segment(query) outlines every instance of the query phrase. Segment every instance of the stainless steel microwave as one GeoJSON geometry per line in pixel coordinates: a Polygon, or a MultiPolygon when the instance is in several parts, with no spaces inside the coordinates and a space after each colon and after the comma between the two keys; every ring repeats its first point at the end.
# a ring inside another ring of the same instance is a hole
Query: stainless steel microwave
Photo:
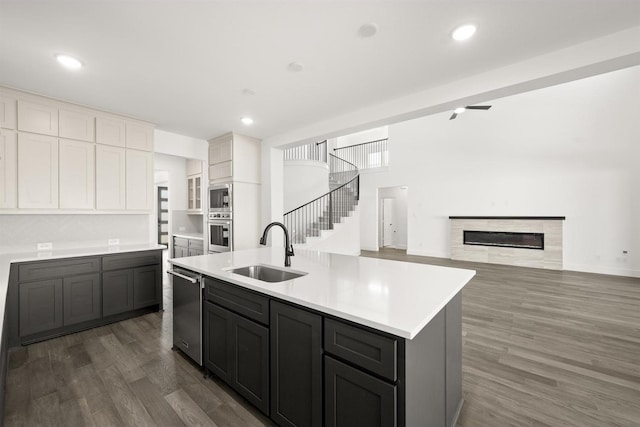
{"type": "Polygon", "coordinates": [[[209,187],[209,212],[231,212],[232,208],[232,184],[227,183],[225,184],[216,184],[209,187]]]}

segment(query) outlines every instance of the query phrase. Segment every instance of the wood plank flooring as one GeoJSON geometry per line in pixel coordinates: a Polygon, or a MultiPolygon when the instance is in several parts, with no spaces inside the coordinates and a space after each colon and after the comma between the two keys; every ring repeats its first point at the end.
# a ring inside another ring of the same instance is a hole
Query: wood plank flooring
{"type": "Polygon", "coordinates": [[[477,426],[640,426],[640,279],[563,271],[556,271],[457,261],[406,255],[405,251],[386,249],[379,252],[362,252],[366,256],[473,269],[478,273],[463,291],[463,393],[465,401],[459,423],[460,427],[477,426]]]}
{"type": "MultiPolygon", "coordinates": [[[[458,426],[640,426],[640,279],[453,261],[435,258],[408,256],[402,251],[388,249],[380,252],[363,252],[363,256],[371,256],[473,269],[478,273],[463,292],[463,391],[465,402],[458,426]]],[[[165,311],[11,350],[7,383],[5,426],[273,426],[271,422],[220,381],[203,378],[201,370],[171,349],[171,289],[165,284],[165,311]]]]}

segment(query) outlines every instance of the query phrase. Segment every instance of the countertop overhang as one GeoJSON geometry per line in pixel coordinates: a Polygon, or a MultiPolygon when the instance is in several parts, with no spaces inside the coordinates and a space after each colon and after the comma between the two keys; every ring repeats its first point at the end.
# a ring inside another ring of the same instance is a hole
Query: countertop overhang
{"type": "Polygon", "coordinates": [[[431,265],[336,254],[297,249],[290,268],[284,268],[284,248],[263,248],[173,259],[168,260],[173,265],[219,279],[277,298],[401,337],[412,340],[475,275],[475,271],[431,265]],[[277,283],[269,283],[232,273],[226,270],[260,264],[309,273],[302,277],[277,283]]]}

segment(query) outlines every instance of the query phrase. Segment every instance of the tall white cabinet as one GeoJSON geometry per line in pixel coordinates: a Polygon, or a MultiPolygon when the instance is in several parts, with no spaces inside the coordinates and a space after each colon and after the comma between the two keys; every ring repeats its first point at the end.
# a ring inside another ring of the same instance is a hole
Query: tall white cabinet
{"type": "Polygon", "coordinates": [[[7,88],[0,87],[0,212],[40,211],[95,212],[149,212],[153,210],[153,126],[148,123],[86,107],[76,105],[7,88]]]}

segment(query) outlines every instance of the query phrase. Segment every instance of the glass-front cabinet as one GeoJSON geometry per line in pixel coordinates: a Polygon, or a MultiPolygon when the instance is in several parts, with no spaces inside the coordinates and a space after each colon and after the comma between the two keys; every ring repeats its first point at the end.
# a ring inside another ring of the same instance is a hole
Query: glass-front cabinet
{"type": "Polygon", "coordinates": [[[202,174],[190,176],[188,178],[188,209],[189,213],[203,214],[202,205],[202,189],[201,185],[202,179],[202,174]]]}

